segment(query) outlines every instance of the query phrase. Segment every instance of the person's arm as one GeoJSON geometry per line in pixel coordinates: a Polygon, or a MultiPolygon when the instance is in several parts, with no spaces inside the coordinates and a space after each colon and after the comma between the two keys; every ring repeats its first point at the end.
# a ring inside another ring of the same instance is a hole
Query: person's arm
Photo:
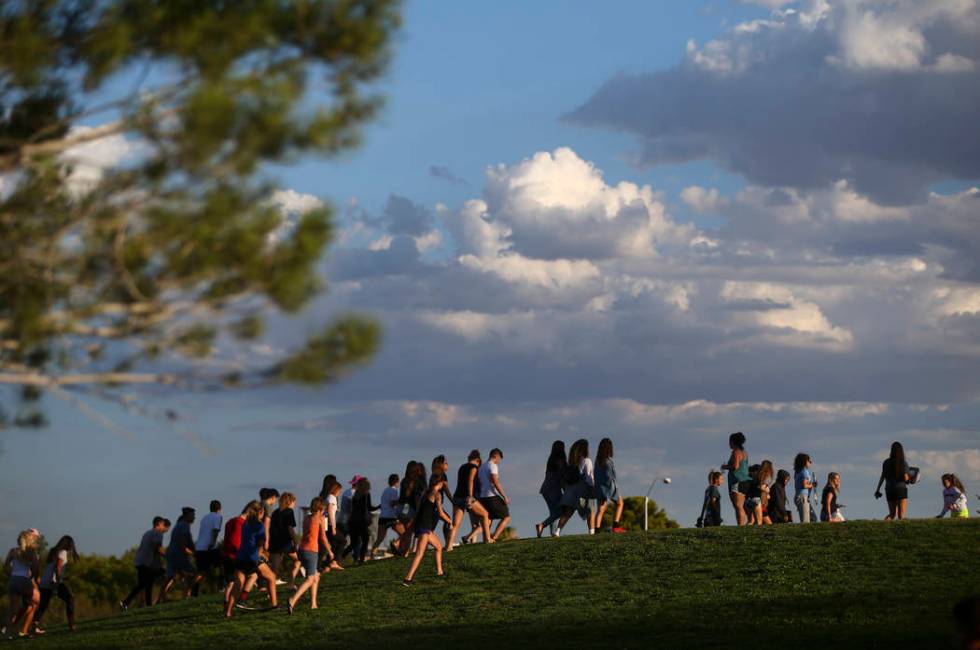
{"type": "Polygon", "coordinates": [[[4,570],[9,573],[11,570],[14,552],[13,550],[10,550],[4,562],[4,570]]]}
{"type": "Polygon", "coordinates": [[[39,558],[37,554],[32,552],[31,564],[32,576],[34,576],[34,581],[36,585],[39,584],[40,576],[40,562],[39,558]]]}
{"type": "Polygon", "coordinates": [[[319,526],[319,543],[321,547],[325,549],[328,557],[331,562],[334,560],[334,557],[331,546],[327,537],[325,528],[322,522],[322,514],[318,514],[321,518],[321,523],[319,526]]]}
{"type": "Polygon", "coordinates": [[[467,487],[467,497],[466,495],[467,504],[470,504],[475,499],[474,492],[474,483],[477,472],[476,467],[472,467],[469,473],[468,478],[466,483],[467,487]]]}
{"type": "Polygon", "coordinates": [[[327,508],[329,529],[329,533],[332,537],[336,535],[336,505],[330,503],[327,508]]]}
{"type": "Polygon", "coordinates": [[[263,520],[264,531],[263,544],[263,549],[268,552],[270,534],[271,522],[271,516],[266,516],[263,520]]]}
{"type": "Polygon", "coordinates": [[[833,523],[834,519],[834,513],[831,508],[832,504],[833,494],[831,491],[827,491],[823,496],[823,508],[827,513],[829,522],[833,523]]]}
{"type": "Polygon", "coordinates": [[[56,559],[55,569],[54,573],[56,582],[60,583],[62,579],[62,572],[64,563],[59,554],[56,559]]]}
{"type": "Polygon", "coordinates": [[[498,474],[494,473],[490,473],[491,481],[497,491],[504,500],[505,504],[509,504],[509,499],[506,495],[502,487],[498,478],[498,474]]]}
{"type": "Polygon", "coordinates": [[[453,525],[453,521],[451,517],[444,511],[442,503],[442,488],[440,488],[440,491],[434,496],[438,497],[436,499],[437,511],[439,518],[451,527],[453,525]]]}
{"type": "Polygon", "coordinates": [[[885,480],[885,471],[883,466],[875,492],[874,496],[877,498],[881,498],[881,493],[880,491],[881,487],[885,480]]]}
{"type": "Polygon", "coordinates": [[[223,521],[219,521],[218,525],[211,530],[210,542],[208,546],[209,549],[214,548],[217,541],[218,537],[223,521]]]}
{"type": "Polygon", "coordinates": [[[733,450],[730,455],[729,460],[725,463],[721,465],[720,469],[725,470],[732,470],[738,466],[737,457],[737,450],[733,450]]]}

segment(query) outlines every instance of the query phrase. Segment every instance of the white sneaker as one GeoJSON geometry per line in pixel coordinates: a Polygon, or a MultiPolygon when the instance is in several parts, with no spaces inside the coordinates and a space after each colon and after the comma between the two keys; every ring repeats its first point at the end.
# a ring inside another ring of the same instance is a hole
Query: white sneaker
{"type": "Polygon", "coordinates": [[[276,583],[277,586],[285,585],[286,583],[286,581],[277,578],[276,583]]]}

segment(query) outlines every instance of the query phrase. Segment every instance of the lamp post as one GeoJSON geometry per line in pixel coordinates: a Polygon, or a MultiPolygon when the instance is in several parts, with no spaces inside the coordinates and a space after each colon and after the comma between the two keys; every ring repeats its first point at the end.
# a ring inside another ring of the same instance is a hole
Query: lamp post
{"type": "Polygon", "coordinates": [[[648,531],[648,507],[651,493],[652,493],[656,486],[662,482],[662,484],[669,485],[671,482],[671,478],[666,476],[661,476],[653,479],[645,496],[644,509],[644,531],[648,531]]]}

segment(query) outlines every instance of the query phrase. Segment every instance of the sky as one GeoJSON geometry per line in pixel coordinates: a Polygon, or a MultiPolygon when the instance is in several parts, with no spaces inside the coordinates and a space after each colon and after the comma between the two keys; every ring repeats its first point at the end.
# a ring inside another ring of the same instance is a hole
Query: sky
{"type": "MultiPolygon", "coordinates": [[[[891,441],[900,440],[925,478],[911,490],[910,515],[932,516],[942,509],[940,473],[957,472],[972,494],[980,493],[980,13],[978,0],[661,1],[655,2],[408,3],[392,66],[379,87],[388,105],[355,153],[266,170],[284,189],[276,196],[287,218],[324,200],[336,207],[341,233],[318,267],[330,289],[296,318],[275,318],[257,355],[285,348],[345,311],[374,315],[384,326],[384,346],[371,364],[334,386],[191,395],[157,391],[134,394],[148,415],[134,415],[107,403],[79,405],[47,398],[51,426],[38,430],[7,429],[0,437],[0,536],[34,525],[50,538],[71,532],[82,550],[116,554],[134,545],[157,513],[174,519],[185,504],[204,510],[213,497],[234,513],[265,484],[297,493],[302,504],[315,494],[325,473],[369,475],[378,495],[387,475],[444,452],[455,470],[471,448],[503,448],[501,475],[521,537],[547,513],[538,491],[551,440],[613,438],[620,484],[627,495],[643,495],[655,477],[670,476],[652,495],[681,525],[694,525],[708,471],[726,461],[728,433],[745,431],[749,458],[789,469],[797,451],[810,452],[819,481],[837,470],[849,518],[882,518],[887,507],[872,494],[891,441]]],[[[129,144],[115,141],[92,155],[119,159],[129,144]]]]}

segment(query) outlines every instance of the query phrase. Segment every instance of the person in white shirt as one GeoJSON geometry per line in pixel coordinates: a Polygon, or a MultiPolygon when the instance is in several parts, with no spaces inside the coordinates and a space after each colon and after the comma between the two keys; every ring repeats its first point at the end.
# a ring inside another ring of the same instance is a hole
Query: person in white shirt
{"type": "Polygon", "coordinates": [[[64,602],[67,622],[70,631],[75,632],[75,607],[74,598],[64,579],[65,566],[71,561],[77,561],[79,557],[73,538],[65,534],[48,553],[46,566],[39,583],[40,597],[40,603],[34,617],[34,632],[42,635],[41,623],[52,599],[56,595],[64,602]]]}
{"type": "Polygon", "coordinates": [[[499,478],[499,464],[503,457],[502,450],[495,448],[490,451],[488,461],[479,467],[478,476],[480,483],[480,503],[487,512],[490,520],[498,521],[490,539],[497,541],[505,529],[510,520],[509,505],[509,499],[502,488],[499,478]]]}
{"type": "Polygon", "coordinates": [[[561,531],[577,508],[580,514],[587,522],[590,536],[595,533],[596,523],[596,503],[594,469],[592,461],[589,457],[588,441],[584,439],[578,439],[570,448],[565,480],[566,489],[561,502],[563,512],[555,532],[555,536],[560,536],[561,531]]]}
{"type": "Polygon", "coordinates": [[[210,503],[209,513],[203,517],[199,525],[199,532],[195,544],[195,561],[197,572],[195,578],[195,582],[192,593],[197,597],[200,583],[207,577],[211,575],[214,568],[221,566],[220,550],[216,548],[217,541],[222,529],[223,518],[221,512],[221,502],[213,499],[210,503]]]}
{"type": "Polygon", "coordinates": [[[388,529],[396,525],[398,521],[397,516],[397,510],[399,498],[399,492],[398,487],[400,480],[398,474],[391,474],[388,478],[388,486],[382,493],[380,501],[380,510],[378,522],[378,528],[374,543],[372,547],[372,555],[382,545],[387,534],[388,529]]]}

